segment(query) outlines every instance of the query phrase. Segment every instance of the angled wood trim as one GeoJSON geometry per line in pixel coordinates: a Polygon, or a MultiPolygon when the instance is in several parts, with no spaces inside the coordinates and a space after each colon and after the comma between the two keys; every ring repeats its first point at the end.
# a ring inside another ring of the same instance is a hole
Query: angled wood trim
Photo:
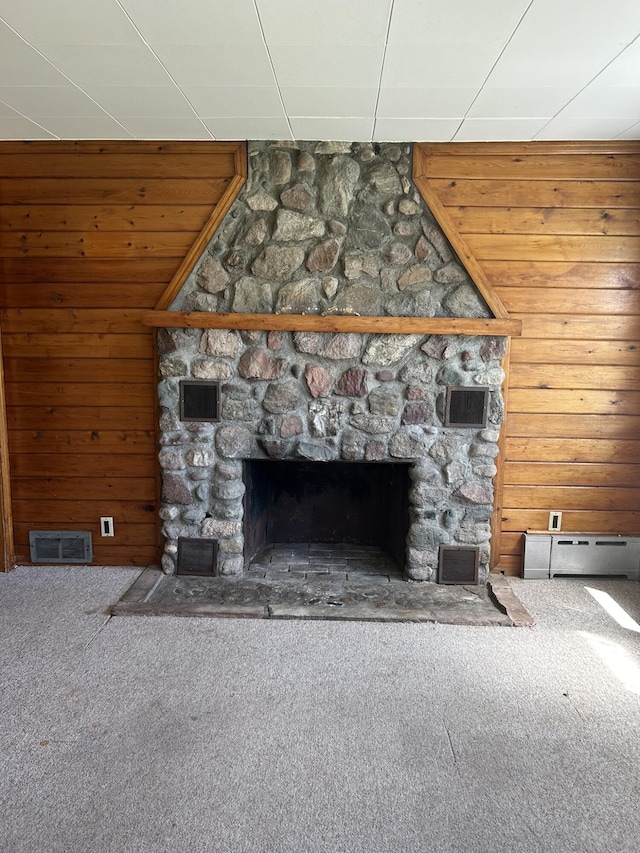
{"type": "Polygon", "coordinates": [[[495,460],[497,470],[494,480],[494,505],[490,524],[491,532],[490,571],[500,571],[500,566],[503,524],[502,520],[505,471],[506,447],[506,414],[508,410],[508,402],[510,379],[510,367],[511,341],[508,337],[506,342],[507,348],[505,356],[502,362],[502,366],[505,376],[502,387],[504,417],[501,425],[498,443],[498,454],[495,460]]]}
{"type": "Polygon", "coordinates": [[[426,168],[426,154],[418,143],[415,147],[414,160],[414,181],[423,198],[485,301],[496,319],[508,319],[509,315],[504,305],[494,290],[467,243],[459,232],[448,213],[430,184],[425,174],[426,168]]]}
{"type": "Polygon", "coordinates": [[[1,562],[0,571],[9,571],[15,565],[15,554],[9,461],[8,438],[8,433],[6,413],[6,403],[4,379],[4,363],[2,357],[2,344],[0,336],[0,558],[1,562]]]}
{"type": "Polygon", "coordinates": [[[212,214],[179,267],[161,298],[156,305],[156,310],[166,310],[176,297],[187,278],[240,191],[246,180],[247,174],[247,164],[246,143],[235,146],[234,153],[235,174],[227,189],[213,210],[212,214]]]}
{"type": "Polygon", "coordinates": [[[502,319],[395,317],[385,316],[276,314],[156,311],[143,314],[142,321],[147,326],[167,328],[182,328],[297,331],[346,332],[360,333],[470,335],[520,336],[522,327],[521,320],[502,319]]]}

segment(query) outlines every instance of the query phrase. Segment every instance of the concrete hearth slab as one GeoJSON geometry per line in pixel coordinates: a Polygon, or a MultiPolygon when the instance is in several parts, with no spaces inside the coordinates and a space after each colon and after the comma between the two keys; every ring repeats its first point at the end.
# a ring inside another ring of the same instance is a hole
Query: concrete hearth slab
{"type": "Polygon", "coordinates": [[[344,574],[334,577],[327,574],[251,577],[186,577],[163,574],[157,569],[146,569],[134,584],[112,609],[112,615],[177,616],[394,622],[427,622],[476,626],[506,626],[531,625],[532,621],[502,576],[494,576],[486,586],[448,586],[431,583],[404,581],[398,577],[358,576],[346,579],[344,574]]]}

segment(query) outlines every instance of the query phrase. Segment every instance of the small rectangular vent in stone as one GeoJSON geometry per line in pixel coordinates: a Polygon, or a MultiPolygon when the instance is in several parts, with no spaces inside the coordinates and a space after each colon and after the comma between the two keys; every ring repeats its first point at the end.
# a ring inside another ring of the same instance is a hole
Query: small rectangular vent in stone
{"type": "Polygon", "coordinates": [[[478,584],[479,549],[474,547],[454,546],[439,546],[438,583],[447,584],[478,584]]]}
{"type": "Polygon", "coordinates": [[[202,576],[212,576],[216,574],[218,544],[218,540],[180,537],[178,541],[178,551],[177,574],[181,575],[202,576]]]}
{"type": "Polygon", "coordinates": [[[185,380],[180,382],[180,419],[184,421],[194,421],[215,422],[219,421],[219,383],[215,381],[189,381],[185,380]]]}
{"type": "Polygon", "coordinates": [[[486,427],[488,415],[489,387],[481,387],[475,388],[451,386],[447,388],[445,419],[445,426],[457,427],[482,428],[486,427]]]}
{"type": "Polygon", "coordinates": [[[31,563],[92,563],[92,536],[90,531],[29,531],[29,538],[31,563]]]}

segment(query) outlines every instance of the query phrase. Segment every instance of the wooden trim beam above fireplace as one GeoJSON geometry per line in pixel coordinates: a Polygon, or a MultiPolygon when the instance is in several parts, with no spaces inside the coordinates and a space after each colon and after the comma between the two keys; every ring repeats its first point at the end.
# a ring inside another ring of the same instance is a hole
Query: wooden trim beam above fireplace
{"type": "Polygon", "coordinates": [[[477,335],[520,336],[522,332],[522,321],[515,319],[503,319],[420,317],[362,316],[348,314],[331,314],[323,315],[193,312],[153,311],[143,315],[143,323],[148,326],[166,328],[236,329],[242,330],[299,331],[399,334],[477,335]]]}

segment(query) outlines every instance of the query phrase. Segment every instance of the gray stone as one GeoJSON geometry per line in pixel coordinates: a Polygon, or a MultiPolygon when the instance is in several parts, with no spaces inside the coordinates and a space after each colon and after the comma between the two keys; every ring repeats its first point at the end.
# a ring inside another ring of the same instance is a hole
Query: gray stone
{"type": "Polygon", "coordinates": [[[332,304],[331,309],[338,313],[354,314],[364,316],[378,316],[381,312],[382,302],[380,289],[361,283],[350,283],[339,290],[332,304]]]}
{"type": "Polygon", "coordinates": [[[432,299],[431,293],[426,289],[422,290],[407,290],[398,294],[386,297],[385,302],[385,312],[391,316],[422,317],[430,317],[434,316],[436,307],[432,299]]]}
{"type": "Polygon", "coordinates": [[[281,202],[285,207],[303,211],[309,204],[313,196],[308,186],[302,183],[298,183],[293,186],[281,194],[281,202]]]}
{"type": "Polygon", "coordinates": [[[378,275],[380,267],[380,262],[377,254],[373,252],[366,252],[357,250],[353,250],[345,254],[344,261],[344,274],[346,278],[351,280],[359,278],[361,274],[375,279],[378,275]]]}
{"type": "Polygon", "coordinates": [[[333,268],[337,261],[340,249],[338,241],[334,238],[330,238],[314,247],[309,255],[306,266],[309,271],[316,271],[327,272],[333,268]]]}
{"type": "Polygon", "coordinates": [[[471,481],[462,485],[458,490],[458,494],[472,503],[477,504],[493,504],[493,489],[490,483],[471,481]]]}
{"type": "Polygon", "coordinates": [[[321,445],[306,441],[299,441],[295,448],[295,455],[300,458],[307,459],[313,461],[331,461],[336,459],[337,455],[335,450],[325,445],[321,445]]]}
{"type": "Polygon", "coordinates": [[[360,168],[357,162],[349,156],[338,155],[323,163],[320,172],[318,195],[318,201],[319,209],[326,218],[343,218],[347,216],[354,196],[354,192],[360,176],[360,168]]]}
{"type": "Polygon", "coordinates": [[[271,313],[273,304],[272,290],[269,282],[262,282],[246,275],[235,284],[235,293],[232,306],[233,313],[271,313]]]}
{"type": "Polygon", "coordinates": [[[342,374],[338,382],[336,390],[336,394],[343,396],[361,397],[367,395],[367,389],[366,382],[367,374],[366,370],[359,368],[350,368],[342,374]]]}
{"type": "Polygon", "coordinates": [[[195,292],[188,295],[185,299],[182,306],[182,310],[186,312],[215,312],[218,308],[218,297],[207,293],[195,292]]]}
{"type": "Polygon", "coordinates": [[[345,429],[342,435],[341,448],[341,458],[347,461],[358,461],[364,458],[366,440],[364,436],[356,431],[345,429]]]}
{"type": "Polygon", "coordinates": [[[263,218],[259,218],[250,226],[245,235],[245,242],[252,246],[257,246],[264,242],[268,232],[267,224],[263,218]]]}
{"type": "Polygon", "coordinates": [[[285,440],[262,438],[258,441],[268,457],[275,459],[280,460],[290,457],[290,443],[285,440]]]}
{"type": "Polygon", "coordinates": [[[193,503],[193,498],[186,479],[182,475],[165,472],[162,478],[162,483],[161,498],[162,502],[171,504],[186,505],[193,503]]]}
{"type": "Polygon", "coordinates": [[[368,461],[381,461],[385,459],[386,455],[386,445],[384,441],[377,439],[371,439],[366,443],[365,450],[365,459],[368,461]]]}
{"type": "Polygon", "coordinates": [[[284,333],[281,331],[275,330],[269,332],[267,336],[267,345],[269,349],[273,351],[278,351],[282,349],[283,343],[283,337],[284,333]]]}
{"type": "Polygon", "coordinates": [[[341,400],[315,400],[310,403],[308,408],[309,414],[309,430],[312,435],[316,437],[323,437],[336,436],[342,427],[342,423],[344,412],[344,402],[341,400]]]}
{"type": "Polygon", "coordinates": [[[159,367],[160,373],[163,377],[184,377],[187,373],[187,364],[183,359],[177,358],[172,359],[164,358],[160,363],[159,367]]]}
{"type": "Polygon", "coordinates": [[[246,200],[248,207],[253,211],[274,211],[278,206],[277,200],[262,190],[260,190],[246,200]]]}
{"type": "Polygon", "coordinates": [[[325,224],[320,220],[312,217],[295,211],[279,209],[277,215],[277,224],[273,239],[283,241],[300,241],[324,236],[325,232],[325,224]]]}
{"type": "Polygon", "coordinates": [[[231,357],[235,356],[241,347],[241,342],[237,331],[233,330],[219,329],[208,329],[203,332],[201,339],[199,348],[201,352],[214,356],[231,357]]]}
{"type": "Polygon", "coordinates": [[[194,378],[212,380],[225,380],[230,378],[232,374],[230,366],[225,362],[202,359],[194,361],[192,368],[192,373],[194,378]]]}
{"type": "Polygon", "coordinates": [[[250,384],[236,381],[237,382],[224,384],[221,389],[223,397],[239,400],[243,400],[253,395],[254,390],[250,384]]]}
{"type": "Polygon", "coordinates": [[[176,565],[175,561],[173,557],[166,553],[161,556],[161,568],[164,574],[170,575],[176,573],[176,565]]]}
{"type": "Polygon", "coordinates": [[[406,356],[408,352],[423,340],[423,335],[410,334],[408,335],[398,334],[377,335],[372,338],[365,352],[362,360],[364,364],[373,364],[387,366],[396,363],[406,356]]]}
{"type": "Polygon", "coordinates": [[[250,431],[244,427],[233,425],[223,425],[217,429],[215,437],[215,444],[217,452],[224,458],[246,458],[250,456],[252,437],[250,431]]]}
{"type": "Polygon", "coordinates": [[[215,469],[216,476],[224,480],[230,480],[241,479],[243,471],[242,462],[225,460],[217,462],[215,469]]]}
{"type": "Polygon", "coordinates": [[[492,464],[485,464],[481,465],[474,465],[472,468],[473,475],[479,478],[485,478],[492,479],[496,475],[497,471],[497,467],[492,464]]]}
{"type": "Polygon", "coordinates": [[[419,207],[415,202],[404,198],[399,201],[398,208],[399,212],[407,216],[413,216],[419,211],[419,207]]]}
{"type": "Polygon", "coordinates": [[[253,264],[251,269],[254,274],[261,278],[282,282],[290,280],[294,272],[300,267],[304,260],[304,250],[298,246],[267,246],[253,264]]]}
{"type": "Polygon", "coordinates": [[[323,293],[329,300],[333,299],[338,289],[339,284],[338,279],[332,276],[327,277],[323,278],[321,284],[323,293]]]}
{"type": "Polygon", "coordinates": [[[320,298],[317,279],[303,279],[280,286],[276,301],[276,313],[285,314],[307,314],[318,313],[320,306],[320,298]]]}
{"type": "Polygon", "coordinates": [[[303,151],[301,151],[298,157],[297,167],[299,172],[313,172],[316,168],[316,164],[314,159],[310,153],[303,151]]]}
{"type": "Polygon", "coordinates": [[[466,272],[454,261],[450,262],[434,273],[433,277],[436,282],[442,284],[450,284],[466,282],[468,279],[466,272]]]}
{"type": "Polygon", "coordinates": [[[284,184],[289,182],[291,178],[292,168],[291,155],[286,151],[276,151],[273,152],[273,180],[274,184],[279,185],[284,184]]]}
{"type": "Polygon", "coordinates": [[[293,335],[293,343],[294,347],[298,352],[312,355],[317,354],[323,340],[322,334],[317,332],[295,332],[293,335]]]}
{"type": "Polygon", "coordinates": [[[369,169],[366,176],[366,180],[369,186],[373,188],[377,195],[382,198],[399,195],[402,191],[402,187],[400,179],[396,170],[391,163],[380,160],[373,165],[369,169]]]}
{"type": "Polygon", "coordinates": [[[197,274],[197,282],[200,287],[210,293],[217,293],[224,290],[230,281],[229,275],[223,267],[218,259],[214,259],[211,255],[207,254],[199,268],[197,274]]]}
{"type": "Polygon", "coordinates": [[[377,415],[398,416],[400,405],[400,398],[398,394],[384,389],[376,389],[369,394],[368,402],[371,414],[377,415]]]}
{"type": "Polygon", "coordinates": [[[242,502],[238,500],[228,501],[213,499],[211,502],[211,515],[220,519],[236,519],[241,518],[243,513],[242,502]]]}
{"type": "Polygon", "coordinates": [[[183,470],[185,465],[182,453],[173,449],[163,449],[158,453],[159,465],[164,470],[183,470]]]}
{"type": "Polygon", "coordinates": [[[445,364],[437,374],[437,382],[442,385],[447,386],[460,386],[465,384],[465,376],[464,372],[451,364],[445,364]]]}
{"type": "Polygon", "coordinates": [[[434,250],[430,243],[426,239],[423,234],[419,239],[414,249],[414,255],[419,262],[423,262],[431,255],[434,250]]]}
{"type": "Polygon", "coordinates": [[[485,363],[494,360],[501,361],[506,355],[508,339],[503,337],[487,337],[481,346],[479,351],[480,357],[485,363]]]}
{"type": "MultiPolygon", "coordinates": [[[[399,377],[402,381],[408,384],[413,383],[422,386],[429,384],[433,377],[433,371],[429,363],[421,359],[415,359],[404,366],[400,372],[399,377]]],[[[412,396],[405,395],[407,399],[422,399],[425,397],[417,396],[412,396]]]]}
{"type": "Polygon", "coordinates": [[[405,574],[408,579],[416,581],[435,581],[437,576],[438,555],[436,549],[425,550],[409,547],[406,552],[405,569],[405,574]]]}
{"type": "Polygon", "coordinates": [[[501,367],[495,367],[481,373],[475,374],[473,378],[474,383],[484,386],[494,386],[498,387],[501,386],[505,378],[505,374],[501,367]]]}
{"type": "Polygon", "coordinates": [[[332,360],[357,359],[360,355],[362,344],[362,339],[359,334],[351,333],[335,333],[328,337],[325,337],[320,353],[323,357],[332,360]]]}
{"type": "Polygon", "coordinates": [[[244,567],[244,561],[242,556],[234,555],[229,555],[222,553],[218,555],[218,575],[225,577],[231,577],[241,575],[244,567]]]}
{"type": "Polygon", "coordinates": [[[423,218],[421,222],[424,235],[434,248],[444,263],[447,263],[453,259],[453,254],[448,242],[438,227],[435,223],[423,218]]]}
{"type": "Polygon", "coordinates": [[[191,449],[185,454],[186,462],[190,465],[203,468],[212,466],[214,460],[214,456],[211,450],[205,449],[191,449]]]}
{"type": "Polygon", "coordinates": [[[492,459],[498,455],[499,449],[496,443],[482,442],[474,442],[469,449],[469,457],[488,457],[492,459]]]}
{"type": "Polygon", "coordinates": [[[239,361],[238,366],[238,372],[241,377],[250,380],[271,380],[279,378],[283,375],[286,367],[286,361],[281,358],[275,358],[263,350],[256,348],[249,348],[244,352],[239,361]]]}
{"type": "Polygon", "coordinates": [[[245,493],[245,486],[243,481],[239,479],[231,480],[223,480],[221,479],[214,482],[211,488],[211,493],[213,497],[223,501],[237,500],[243,497],[245,493]]]}
{"type": "Polygon", "coordinates": [[[392,437],[389,448],[389,454],[396,458],[420,458],[424,456],[427,448],[427,441],[425,436],[421,429],[417,427],[402,427],[392,437]]]}
{"type": "Polygon", "coordinates": [[[157,350],[160,355],[164,355],[175,351],[178,345],[176,333],[170,330],[161,328],[157,330],[156,341],[157,339],[157,350]]]}
{"type": "Polygon", "coordinates": [[[159,405],[163,408],[170,409],[174,409],[177,407],[179,400],[179,391],[175,382],[170,379],[163,379],[158,386],[158,397],[159,405]]]}
{"type": "Polygon", "coordinates": [[[436,359],[449,359],[457,353],[457,347],[453,340],[443,336],[437,335],[432,335],[421,347],[422,351],[429,356],[436,359]]]}
{"type": "Polygon", "coordinates": [[[242,421],[252,420],[258,416],[258,403],[253,399],[235,400],[228,397],[223,397],[221,416],[223,420],[242,421]]]}
{"type": "Polygon", "coordinates": [[[238,536],[242,533],[242,525],[240,521],[212,518],[205,518],[202,524],[201,531],[203,536],[215,538],[226,538],[238,536]]]}
{"type": "Polygon", "coordinates": [[[395,429],[397,422],[396,417],[388,417],[379,415],[357,414],[349,417],[349,424],[357,429],[372,435],[382,435],[389,434],[395,429]]]}
{"type": "Polygon", "coordinates": [[[315,153],[328,155],[337,154],[351,154],[351,143],[340,141],[322,141],[317,143],[315,149],[315,153]]]}
{"type": "Polygon", "coordinates": [[[401,221],[396,223],[393,227],[393,233],[398,236],[407,237],[414,236],[417,230],[418,226],[416,223],[404,221],[401,221]]]}
{"type": "MultiPolygon", "coordinates": [[[[453,460],[457,453],[461,450],[461,442],[459,436],[447,435],[439,438],[434,441],[429,451],[429,456],[440,465],[443,466],[453,460]]],[[[466,451],[466,445],[462,446],[466,451]]]]}
{"type": "Polygon", "coordinates": [[[387,370],[381,370],[376,373],[376,379],[381,382],[391,382],[395,380],[395,375],[393,371],[387,370]]]}
{"type": "Polygon", "coordinates": [[[374,207],[356,207],[351,217],[349,230],[346,239],[346,245],[350,248],[357,248],[367,250],[374,249],[378,251],[387,238],[391,236],[391,228],[387,219],[382,213],[374,207]]]}
{"type": "Polygon", "coordinates": [[[300,401],[296,384],[279,384],[273,383],[268,386],[262,405],[264,409],[273,414],[283,414],[291,411],[295,409],[300,401]]]}
{"type": "Polygon", "coordinates": [[[328,224],[329,229],[332,234],[339,236],[343,236],[347,231],[347,227],[341,222],[337,220],[330,220],[328,224]]]}
{"type": "Polygon", "coordinates": [[[399,265],[407,263],[412,257],[412,252],[404,243],[396,242],[389,246],[387,250],[383,254],[383,259],[388,263],[392,265],[399,265]]]}
{"type": "Polygon", "coordinates": [[[313,398],[326,397],[329,395],[333,382],[333,377],[330,371],[322,367],[310,364],[306,364],[304,375],[308,388],[313,398]]]}
{"type": "Polygon", "coordinates": [[[469,466],[465,459],[456,458],[444,468],[444,473],[445,481],[450,485],[456,485],[466,480],[469,476],[469,466]]]}

